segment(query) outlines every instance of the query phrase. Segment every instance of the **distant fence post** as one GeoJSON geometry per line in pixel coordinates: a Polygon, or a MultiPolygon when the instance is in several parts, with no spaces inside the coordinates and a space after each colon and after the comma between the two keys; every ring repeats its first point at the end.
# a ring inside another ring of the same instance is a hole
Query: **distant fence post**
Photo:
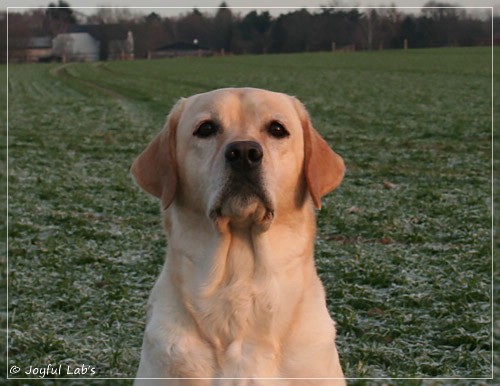
{"type": "Polygon", "coordinates": [[[407,50],[408,48],[408,39],[404,39],[404,50],[407,50]]]}
{"type": "Polygon", "coordinates": [[[332,46],[331,46],[332,48],[332,52],[336,51],[336,43],[334,42],[332,42],[332,46]]]}

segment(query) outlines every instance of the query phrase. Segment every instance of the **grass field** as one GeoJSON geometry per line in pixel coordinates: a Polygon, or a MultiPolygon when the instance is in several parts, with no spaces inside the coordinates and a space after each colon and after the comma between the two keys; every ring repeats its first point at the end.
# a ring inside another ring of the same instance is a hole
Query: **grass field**
{"type": "MultiPolygon", "coordinates": [[[[163,261],[166,243],[160,226],[158,204],[132,184],[128,171],[132,161],[161,127],[170,108],[179,97],[227,86],[255,86],[296,95],[307,105],[316,127],[345,160],[348,172],[340,188],[325,198],[323,210],[318,213],[317,267],[327,291],[328,305],[338,327],[338,345],[346,377],[490,378],[492,366],[491,113],[491,49],[444,49],[332,54],[328,53],[55,65],[10,65],[8,69],[9,200],[9,364],[21,367],[21,376],[30,365],[41,367],[52,364],[96,366],[96,377],[122,378],[136,375],[145,320],[144,304],[163,261]]],[[[434,381],[430,384],[455,384],[459,381],[434,381]]],[[[500,335],[499,323],[495,325],[497,339],[500,335]]],[[[351,384],[369,384],[359,379],[351,384]]]]}

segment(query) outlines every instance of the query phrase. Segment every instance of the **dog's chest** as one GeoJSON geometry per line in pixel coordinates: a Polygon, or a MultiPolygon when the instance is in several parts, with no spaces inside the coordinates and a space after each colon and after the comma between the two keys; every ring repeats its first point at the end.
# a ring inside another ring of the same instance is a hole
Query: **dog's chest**
{"type": "Polygon", "coordinates": [[[212,354],[210,362],[207,366],[215,370],[214,377],[239,377],[249,374],[258,375],[277,374],[279,365],[279,345],[273,332],[276,321],[276,316],[271,297],[262,291],[255,288],[255,284],[240,280],[219,288],[208,296],[199,299],[192,305],[201,339],[209,344],[212,354]]]}
{"type": "Polygon", "coordinates": [[[199,318],[202,322],[201,327],[205,334],[216,346],[225,347],[236,341],[246,340],[269,335],[276,319],[273,295],[275,291],[269,282],[264,288],[259,288],[253,281],[245,280],[238,280],[217,289],[207,296],[197,299],[196,306],[199,318]]]}
{"type": "Polygon", "coordinates": [[[200,332],[213,348],[217,365],[223,376],[238,376],[238,373],[244,374],[257,366],[264,367],[262,374],[273,372],[270,367],[276,366],[278,349],[278,336],[277,331],[281,320],[278,309],[282,296],[279,281],[265,268],[259,265],[259,260],[248,247],[250,243],[233,243],[224,260],[213,261],[212,270],[213,275],[207,275],[207,280],[198,293],[192,297],[194,314],[200,332]],[[213,270],[214,266],[220,268],[220,276],[213,270]],[[258,363],[252,363],[259,357],[258,363]]]}
{"type": "MultiPolygon", "coordinates": [[[[179,286],[182,290],[180,298],[181,307],[193,328],[186,328],[185,332],[195,335],[201,345],[179,345],[182,359],[193,357],[192,350],[202,350],[206,355],[194,355],[204,358],[203,366],[211,376],[224,377],[258,376],[267,377],[275,375],[279,376],[282,359],[283,343],[288,332],[301,297],[302,279],[303,273],[298,263],[283,264],[286,256],[278,250],[271,248],[265,240],[244,234],[222,236],[214,243],[207,243],[190,258],[179,259],[177,273],[184,279],[179,286]]],[[[180,250],[174,250],[176,257],[181,256],[180,250]]],[[[174,272],[176,265],[172,263],[170,272],[174,272]]],[[[177,335],[174,339],[182,338],[177,335]]]]}

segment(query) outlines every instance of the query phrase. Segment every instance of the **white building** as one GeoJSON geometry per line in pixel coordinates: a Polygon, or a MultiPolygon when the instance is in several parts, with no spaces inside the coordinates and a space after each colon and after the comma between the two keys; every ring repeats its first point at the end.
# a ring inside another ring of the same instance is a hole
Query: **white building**
{"type": "Polygon", "coordinates": [[[76,32],[74,33],[65,33],[57,35],[52,42],[52,46],[53,54],[61,57],[63,61],[95,61],[99,60],[100,42],[94,38],[87,32],[76,32]]]}

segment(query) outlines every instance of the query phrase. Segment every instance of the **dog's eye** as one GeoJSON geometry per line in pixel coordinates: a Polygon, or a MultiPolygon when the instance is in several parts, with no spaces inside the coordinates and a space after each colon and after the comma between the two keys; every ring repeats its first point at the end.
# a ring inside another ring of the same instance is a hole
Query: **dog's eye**
{"type": "Polygon", "coordinates": [[[195,136],[202,138],[207,138],[215,134],[216,134],[218,129],[216,124],[214,122],[210,121],[206,121],[200,124],[200,125],[194,133],[195,136]]]}
{"type": "Polygon", "coordinates": [[[269,134],[276,138],[283,138],[289,136],[288,132],[283,125],[278,122],[274,121],[269,125],[268,130],[269,134]]]}

